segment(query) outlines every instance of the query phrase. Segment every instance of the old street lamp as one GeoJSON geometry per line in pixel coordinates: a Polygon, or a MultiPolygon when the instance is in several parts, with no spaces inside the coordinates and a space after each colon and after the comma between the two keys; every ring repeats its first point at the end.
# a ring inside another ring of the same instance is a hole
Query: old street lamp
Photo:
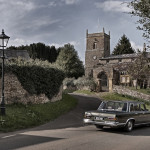
{"type": "Polygon", "coordinates": [[[8,43],[10,37],[6,35],[5,36],[4,30],[2,30],[2,34],[0,34],[0,48],[2,49],[0,49],[2,52],[1,51],[2,57],[1,55],[2,61],[2,75],[1,90],[2,93],[0,94],[2,95],[1,100],[1,107],[0,105],[1,111],[1,115],[5,115],[5,105],[4,90],[4,62],[5,58],[4,51],[8,43]]]}

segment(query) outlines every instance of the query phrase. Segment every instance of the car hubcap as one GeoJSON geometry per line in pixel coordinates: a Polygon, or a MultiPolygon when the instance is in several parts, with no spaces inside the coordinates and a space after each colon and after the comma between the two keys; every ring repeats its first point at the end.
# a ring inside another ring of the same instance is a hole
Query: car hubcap
{"type": "Polygon", "coordinates": [[[130,120],[128,123],[128,129],[131,130],[132,130],[132,122],[130,120]]]}

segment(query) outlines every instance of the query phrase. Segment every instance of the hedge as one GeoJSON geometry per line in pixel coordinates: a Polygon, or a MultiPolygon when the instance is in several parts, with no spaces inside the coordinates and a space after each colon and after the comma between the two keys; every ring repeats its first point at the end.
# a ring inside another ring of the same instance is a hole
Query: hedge
{"type": "MultiPolygon", "coordinates": [[[[10,60],[5,63],[5,73],[11,73],[15,74],[23,87],[26,91],[32,95],[33,94],[39,95],[40,94],[44,94],[50,99],[57,94],[58,94],[60,87],[62,84],[64,77],[64,73],[56,68],[48,62],[46,61],[34,60],[26,61],[22,59],[12,59],[14,60],[10,60]]],[[[0,76],[1,74],[1,66],[0,68],[0,76]]]]}

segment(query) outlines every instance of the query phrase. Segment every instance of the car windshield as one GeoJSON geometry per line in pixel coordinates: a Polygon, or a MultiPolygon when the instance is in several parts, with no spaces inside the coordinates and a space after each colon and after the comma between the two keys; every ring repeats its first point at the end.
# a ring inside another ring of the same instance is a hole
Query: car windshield
{"type": "Polygon", "coordinates": [[[107,101],[109,102],[102,102],[99,107],[98,110],[108,110],[113,111],[111,110],[120,111],[127,111],[127,103],[123,102],[119,102],[113,101],[115,102],[111,101],[107,101]]]}

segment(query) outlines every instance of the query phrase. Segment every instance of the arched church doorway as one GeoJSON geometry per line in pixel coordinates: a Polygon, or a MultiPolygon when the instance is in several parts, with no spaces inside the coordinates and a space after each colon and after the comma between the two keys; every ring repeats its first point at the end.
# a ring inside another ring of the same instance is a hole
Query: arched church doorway
{"type": "Polygon", "coordinates": [[[108,81],[107,74],[103,71],[99,73],[97,77],[98,79],[98,86],[100,87],[98,87],[100,91],[109,91],[108,86],[108,81]]]}

